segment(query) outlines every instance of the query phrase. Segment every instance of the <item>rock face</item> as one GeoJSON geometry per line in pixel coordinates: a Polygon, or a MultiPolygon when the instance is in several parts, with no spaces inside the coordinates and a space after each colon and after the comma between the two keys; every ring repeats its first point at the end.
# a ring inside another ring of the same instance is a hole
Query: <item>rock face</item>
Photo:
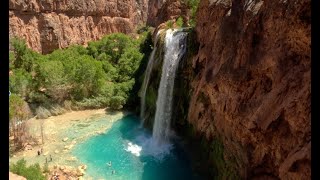
{"type": "Polygon", "coordinates": [[[247,179],[311,179],[311,167],[310,155],[311,151],[311,101],[310,97],[311,91],[311,47],[311,32],[310,1],[306,0],[278,1],[224,0],[220,1],[214,0],[201,0],[198,13],[196,30],[200,46],[198,54],[193,60],[193,66],[196,76],[192,82],[193,91],[189,109],[188,120],[194,127],[197,133],[206,137],[207,141],[213,142],[220,138],[224,148],[224,159],[226,163],[234,162],[230,155],[237,156],[235,166],[241,176],[247,179]]]}
{"type": "Polygon", "coordinates": [[[28,46],[37,51],[46,54],[58,48],[64,48],[72,44],[78,44],[85,45],[88,41],[100,39],[104,35],[115,32],[131,33],[137,25],[146,21],[147,4],[146,0],[121,0],[117,1],[111,0],[59,0],[55,1],[51,0],[9,0],[9,31],[10,37],[17,36],[26,39],[28,46]]]}
{"type": "Polygon", "coordinates": [[[185,1],[177,0],[168,0],[164,1],[158,0],[149,0],[147,24],[156,27],[162,23],[167,21],[168,20],[174,20],[181,16],[185,21],[186,23],[189,19],[190,13],[187,6],[184,2],[185,1]]]}

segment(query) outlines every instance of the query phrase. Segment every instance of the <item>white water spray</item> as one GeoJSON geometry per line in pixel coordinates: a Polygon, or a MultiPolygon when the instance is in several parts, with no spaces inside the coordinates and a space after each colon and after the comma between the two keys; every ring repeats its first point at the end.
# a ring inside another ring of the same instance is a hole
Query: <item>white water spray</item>
{"type": "Polygon", "coordinates": [[[147,67],[145,74],[144,80],[142,85],[141,98],[141,102],[140,117],[142,120],[141,125],[143,125],[146,117],[145,116],[145,108],[146,110],[145,103],[145,99],[146,93],[148,86],[150,77],[153,67],[155,56],[157,50],[157,46],[156,45],[159,38],[159,34],[160,34],[162,30],[159,30],[156,35],[154,46],[154,48],[150,56],[147,67]]]}
{"type": "Polygon", "coordinates": [[[177,68],[178,68],[179,62],[186,51],[186,37],[187,33],[182,31],[168,29],[166,32],[165,43],[165,55],[162,68],[162,73],[159,87],[158,91],[158,95],[156,105],[156,110],[154,123],[153,130],[153,139],[157,146],[160,146],[169,142],[170,128],[172,109],[173,90],[175,77],[177,68]]]}

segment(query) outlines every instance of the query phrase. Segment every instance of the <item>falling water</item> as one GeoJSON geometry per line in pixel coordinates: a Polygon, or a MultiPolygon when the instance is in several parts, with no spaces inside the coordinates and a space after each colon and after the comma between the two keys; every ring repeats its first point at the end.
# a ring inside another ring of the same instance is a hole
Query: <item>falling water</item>
{"type": "Polygon", "coordinates": [[[154,48],[150,56],[147,67],[145,74],[144,80],[142,85],[141,100],[140,119],[141,117],[142,121],[141,125],[145,124],[144,123],[145,117],[145,98],[148,85],[154,62],[154,57],[156,53],[157,49],[157,47],[156,45],[160,34],[162,30],[159,30],[156,35],[156,38],[154,44],[154,48]]]}
{"type": "Polygon", "coordinates": [[[182,31],[168,29],[166,32],[165,43],[165,55],[163,64],[162,69],[162,73],[159,87],[158,91],[158,95],[156,105],[156,111],[153,129],[153,139],[156,144],[160,145],[164,143],[168,142],[170,130],[170,126],[172,110],[172,101],[174,82],[175,77],[179,62],[182,57],[186,51],[186,37],[187,33],[182,31]]]}

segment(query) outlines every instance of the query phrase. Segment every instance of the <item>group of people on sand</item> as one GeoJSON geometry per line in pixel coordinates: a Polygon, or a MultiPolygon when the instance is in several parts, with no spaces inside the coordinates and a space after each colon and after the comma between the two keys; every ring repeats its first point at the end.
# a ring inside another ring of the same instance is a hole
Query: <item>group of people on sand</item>
{"type": "MultiPolygon", "coordinates": [[[[40,156],[43,152],[43,148],[41,148],[41,149],[37,151],[38,156],[40,156]]],[[[53,160],[51,154],[50,155],[49,162],[53,162],[51,161],[53,160]]],[[[46,156],[46,159],[45,163],[48,163],[48,159],[46,156]]]]}
{"type": "MultiPolygon", "coordinates": [[[[112,162],[110,160],[109,162],[105,164],[110,167],[112,166],[112,162]]],[[[114,174],[115,174],[115,170],[112,170],[111,173],[114,174]]]]}
{"type": "MultiPolygon", "coordinates": [[[[52,162],[52,156],[50,155],[49,161],[50,160],[49,162],[52,162]]],[[[48,163],[48,160],[46,156],[46,163],[48,163]]]]}

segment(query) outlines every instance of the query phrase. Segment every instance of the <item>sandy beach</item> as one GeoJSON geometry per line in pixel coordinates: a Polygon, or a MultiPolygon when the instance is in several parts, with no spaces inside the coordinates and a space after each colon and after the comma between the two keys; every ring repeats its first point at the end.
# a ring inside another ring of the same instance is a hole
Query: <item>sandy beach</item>
{"type": "Polygon", "coordinates": [[[40,145],[32,145],[32,150],[22,150],[14,154],[9,160],[10,163],[15,162],[23,157],[27,162],[27,164],[39,163],[42,168],[47,160],[49,168],[56,166],[66,166],[77,167],[83,164],[70,153],[70,152],[75,145],[82,142],[90,137],[104,133],[112,126],[114,122],[120,119],[128,113],[124,112],[109,112],[104,109],[99,109],[95,110],[72,111],[58,116],[53,116],[46,119],[38,119],[32,118],[27,121],[28,132],[40,142],[40,145]],[[41,145],[42,138],[41,137],[41,123],[43,127],[44,143],[45,144],[41,145]],[[42,154],[39,157],[36,152],[42,148],[43,150],[42,154]],[[52,161],[50,161],[50,156],[52,157],[52,161]]]}

